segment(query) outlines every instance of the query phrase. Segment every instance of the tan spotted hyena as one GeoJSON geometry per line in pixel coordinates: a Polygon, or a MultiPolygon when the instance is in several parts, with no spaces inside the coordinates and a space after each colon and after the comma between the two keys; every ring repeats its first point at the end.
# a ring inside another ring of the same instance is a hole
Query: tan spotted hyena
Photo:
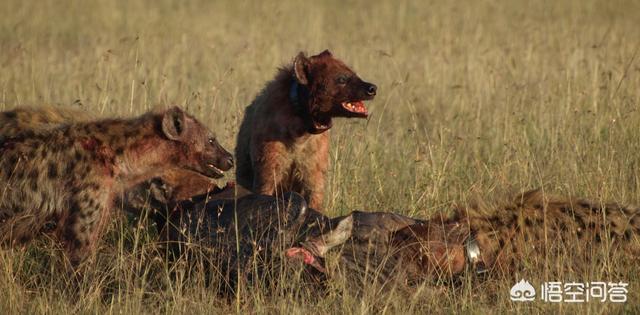
{"type": "MultiPolygon", "coordinates": [[[[212,192],[217,188],[215,180],[192,171],[181,168],[164,168],[153,181],[149,181],[139,185],[134,189],[127,190],[122,199],[116,201],[117,206],[121,206],[124,210],[138,216],[144,208],[148,208],[150,200],[168,204],[174,201],[188,199],[193,196],[212,192]]],[[[97,116],[79,108],[56,106],[21,106],[5,112],[0,115],[0,142],[3,138],[14,137],[21,134],[25,136],[45,132],[63,125],[97,120],[97,116]]]]}
{"type": "Polygon", "coordinates": [[[466,273],[480,273],[494,277],[511,277],[523,273],[541,273],[547,270],[560,273],[570,271],[585,272],[607,259],[626,258],[615,261],[622,264],[637,261],[640,254],[640,208],[611,203],[599,203],[577,198],[569,198],[544,194],[539,189],[518,195],[509,202],[499,205],[480,204],[456,209],[454,216],[436,215],[429,220],[413,223],[407,220],[406,225],[393,225],[393,230],[382,229],[384,217],[375,222],[376,233],[366,229],[372,224],[364,224],[355,219],[352,239],[344,245],[340,261],[341,270],[348,276],[369,273],[369,279],[375,279],[381,283],[397,283],[414,284],[426,281],[455,278],[466,273]]]}
{"type": "MultiPolygon", "coordinates": [[[[112,213],[113,199],[118,193],[152,177],[168,168],[182,168],[210,177],[220,178],[223,172],[232,167],[232,156],[218,144],[213,134],[197,120],[178,107],[174,107],[166,110],[151,112],[133,119],[113,119],[65,124],[51,129],[19,133],[12,137],[5,137],[0,144],[0,242],[9,245],[24,243],[43,233],[49,233],[62,242],[72,263],[76,264],[92,252],[112,213]]],[[[0,119],[10,119],[13,112],[0,113],[0,119]]]]}

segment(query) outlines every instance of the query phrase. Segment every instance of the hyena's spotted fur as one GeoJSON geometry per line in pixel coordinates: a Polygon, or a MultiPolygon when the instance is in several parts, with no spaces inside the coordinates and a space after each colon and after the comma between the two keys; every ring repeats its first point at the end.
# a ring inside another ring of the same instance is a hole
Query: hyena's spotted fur
{"type": "Polygon", "coordinates": [[[607,251],[607,256],[617,251],[637,257],[640,253],[640,208],[614,203],[601,203],[579,198],[568,198],[545,194],[539,189],[519,195],[508,205],[493,210],[489,207],[476,207],[458,211],[455,222],[467,222],[481,249],[481,260],[496,272],[507,275],[522,268],[522,261],[527,260],[531,265],[543,264],[545,259],[552,262],[556,254],[570,254],[575,260],[566,262],[576,269],[582,269],[585,264],[589,265],[595,254],[607,251]]]}
{"type": "Polygon", "coordinates": [[[389,241],[372,242],[370,238],[353,236],[352,241],[346,245],[341,258],[342,269],[352,274],[368,270],[375,270],[377,279],[383,283],[393,278],[408,283],[452,277],[467,271],[476,272],[484,269],[492,276],[511,277],[520,272],[540,272],[550,267],[559,272],[572,270],[585,271],[598,259],[615,255],[635,260],[640,254],[640,208],[611,203],[603,204],[576,198],[566,198],[543,194],[539,189],[516,196],[511,202],[501,206],[479,205],[459,208],[453,217],[436,217],[429,220],[409,225],[389,234],[389,241]],[[480,259],[473,264],[466,255],[466,245],[469,239],[475,239],[479,247],[480,259]]]}
{"type": "MultiPolygon", "coordinates": [[[[111,214],[113,199],[117,193],[154,176],[166,168],[183,168],[211,177],[220,177],[223,170],[231,168],[231,155],[218,145],[213,134],[199,122],[177,106],[163,111],[151,112],[134,119],[115,119],[65,124],[51,129],[34,132],[21,132],[12,137],[5,137],[0,144],[0,242],[4,244],[24,243],[43,232],[49,233],[62,242],[72,263],[76,264],[92,251],[111,214]]],[[[0,115],[7,118],[6,112],[0,115]]]]}
{"type": "MultiPolygon", "coordinates": [[[[138,216],[143,210],[148,208],[153,211],[160,209],[159,205],[153,206],[157,203],[169,204],[175,201],[187,199],[196,195],[204,194],[217,188],[215,180],[192,171],[181,168],[172,168],[168,167],[151,180],[138,185],[134,188],[127,190],[123,196],[119,196],[115,206],[122,207],[125,211],[138,216]]],[[[75,123],[89,122],[97,119],[97,117],[85,110],[75,107],[49,106],[24,106],[0,113],[0,142],[5,138],[15,137],[19,135],[30,136],[40,133],[45,133],[52,129],[75,123]]]]}
{"type": "Polygon", "coordinates": [[[76,122],[86,122],[96,119],[92,115],[85,111],[75,108],[56,106],[42,106],[38,107],[20,107],[0,113],[0,142],[5,138],[14,137],[22,133],[30,134],[32,135],[39,132],[45,132],[50,129],[58,127],[62,124],[66,124],[76,122]]]}

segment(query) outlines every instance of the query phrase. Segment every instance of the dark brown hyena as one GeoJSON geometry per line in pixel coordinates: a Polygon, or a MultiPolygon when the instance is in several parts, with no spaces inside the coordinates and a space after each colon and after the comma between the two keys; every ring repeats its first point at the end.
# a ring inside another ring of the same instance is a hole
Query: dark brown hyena
{"type": "MultiPolygon", "coordinates": [[[[151,112],[134,119],[113,119],[67,124],[45,131],[21,133],[13,137],[3,139],[0,148],[0,242],[4,244],[18,244],[26,242],[44,231],[62,242],[72,263],[76,264],[94,250],[96,242],[110,218],[114,198],[118,193],[152,177],[167,168],[181,168],[193,171],[209,177],[221,177],[223,172],[232,168],[232,156],[218,144],[213,134],[198,121],[177,106],[166,110],[151,112]]],[[[7,117],[7,112],[0,115],[7,117]]]]}
{"type": "Polygon", "coordinates": [[[373,99],[376,94],[376,86],[362,80],[340,60],[334,58],[328,50],[308,58],[303,53],[299,54],[291,65],[279,70],[274,80],[268,83],[252,104],[247,107],[237,140],[236,153],[237,164],[236,177],[239,184],[251,189],[257,193],[272,195],[278,191],[295,191],[301,193],[307,200],[312,208],[321,209],[325,190],[325,179],[329,161],[329,131],[334,117],[367,117],[368,113],[363,101],[373,99]]]}

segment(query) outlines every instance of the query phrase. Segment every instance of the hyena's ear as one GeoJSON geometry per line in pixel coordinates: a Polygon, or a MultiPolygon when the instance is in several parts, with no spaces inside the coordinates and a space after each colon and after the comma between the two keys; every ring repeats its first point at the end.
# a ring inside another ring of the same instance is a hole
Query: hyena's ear
{"type": "Polygon", "coordinates": [[[162,120],[162,130],[166,137],[171,140],[180,140],[184,134],[185,128],[186,115],[183,110],[176,106],[169,109],[164,113],[162,120]]]}
{"type": "Polygon", "coordinates": [[[333,57],[332,53],[327,49],[325,50],[318,55],[318,57],[324,57],[326,58],[333,57]]]}
{"type": "Polygon", "coordinates": [[[308,84],[307,73],[308,67],[310,62],[308,58],[305,56],[304,52],[301,52],[295,57],[294,62],[294,71],[296,79],[299,84],[306,85],[308,84]]]}
{"type": "Polygon", "coordinates": [[[321,235],[314,239],[310,241],[315,247],[319,256],[322,257],[332,248],[341,244],[347,241],[352,234],[353,224],[353,217],[354,216],[350,215],[343,218],[335,218],[339,221],[335,227],[330,231],[321,235]]]}

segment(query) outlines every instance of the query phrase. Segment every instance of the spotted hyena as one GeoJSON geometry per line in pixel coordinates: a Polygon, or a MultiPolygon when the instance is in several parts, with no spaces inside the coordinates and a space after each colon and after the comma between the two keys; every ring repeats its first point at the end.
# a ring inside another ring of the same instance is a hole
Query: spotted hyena
{"type": "Polygon", "coordinates": [[[350,117],[367,118],[368,112],[363,101],[373,99],[377,89],[375,85],[362,80],[347,66],[327,51],[307,58],[304,53],[297,54],[292,64],[279,70],[274,80],[268,83],[252,104],[247,107],[237,140],[236,153],[237,164],[236,177],[239,184],[262,194],[274,194],[278,190],[299,192],[308,200],[311,207],[321,210],[324,194],[326,173],[328,168],[329,132],[334,117],[350,117]]]}
{"type": "MultiPolygon", "coordinates": [[[[145,209],[149,208],[153,211],[160,209],[160,203],[167,204],[179,200],[187,199],[193,196],[215,191],[217,187],[214,179],[183,168],[174,168],[168,167],[160,171],[153,179],[140,184],[133,188],[125,191],[123,196],[116,201],[116,205],[137,216],[145,209]]],[[[96,116],[80,108],[57,106],[23,106],[4,112],[0,117],[0,142],[5,138],[20,135],[31,135],[44,132],[69,124],[94,121],[98,119],[96,116]]]]}
{"type": "MultiPolygon", "coordinates": [[[[218,144],[213,134],[197,120],[177,106],[165,110],[154,111],[133,119],[112,119],[64,124],[48,130],[20,133],[13,137],[5,137],[0,145],[0,243],[11,245],[25,243],[41,233],[48,233],[62,242],[72,263],[76,264],[92,252],[112,213],[114,197],[120,192],[151,178],[166,168],[182,168],[210,177],[218,178],[233,165],[232,156],[218,144]]],[[[0,120],[12,116],[12,112],[0,113],[0,120]]]]}

